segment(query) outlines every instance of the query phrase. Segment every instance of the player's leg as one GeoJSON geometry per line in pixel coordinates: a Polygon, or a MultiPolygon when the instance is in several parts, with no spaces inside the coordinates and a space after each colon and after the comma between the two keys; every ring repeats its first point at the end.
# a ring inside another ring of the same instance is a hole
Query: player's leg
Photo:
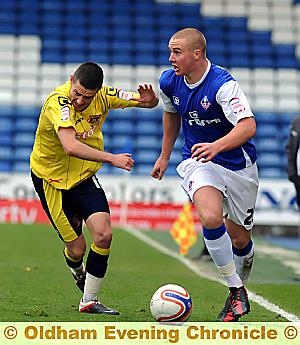
{"type": "Polygon", "coordinates": [[[85,266],[83,261],[83,257],[85,253],[86,247],[86,243],[82,233],[78,238],[70,242],[66,242],[65,247],[63,252],[67,265],[70,269],[77,285],[79,289],[83,292],[85,283],[86,275],[85,266]]]}
{"type": "MultiPolygon", "coordinates": [[[[177,171],[183,179],[182,186],[193,201],[199,214],[203,228],[203,234],[206,245],[211,257],[225,280],[229,289],[237,289],[243,286],[242,282],[236,271],[233,255],[231,240],[223,220],[223,209],[224,197],[226,194],[226,171],[228,170],[210,162],[206,163],[196,162],[191,159],[184,161],[177,167],[177,171]]],[[[236,321],[238,317],[233,314],[230,306],[231,316],[221,321],[236,321]]],[[[246,310],[241,310],[240,313],[246,312],[246,310]]]]}
{"type": "Polygon", "coordinates": [[[213,187],[207,186],[201,188],[194,193],[194,202],[199,214],[203,227],[203,234],[207,248],[213,260],[226,282],[229,289],[229,294],[224,307],[219,317],[219,321],[237,321],[240,316],[248,312],[249,306],[246,299],[245,303],[243,303],[244,296],[239,295],[244,292],[243,284],[236,270],[235,263],[233,259],[232,243],[223,220],[223,194],[218,190],[213,187]]]}
{"type": "Polygon", "coordinates": [[[110,218],[108,213],[98,212],[91,215],[86,221],[87,226],[91,233],[93,241],[88,254],[86,265],[86,280],[83,297],[82,298],[79,309],[81,312],[96,313],[102,313],[114,315],[120,314],[116,310],[106,307],[98,301],[98,295],[107,270],[112,237],[112,232],[110,224],[110,218]]]}
{"type": "Polygon", "coordinates": [[[107,270],[112,238],[112,232],[110,220],[109,207],[104,191],[95,176],[87,180],[76,188],[76,192],[80,197],[77,206],[77,210],[85,222],[92,236],[92,243],[87,256],[86,265],[86,277],[83,296],[78,309],[82,312],[95,313],[104,313],[114,315],[119,313],[111,308],[104,307],[97,299],[100,291],[101,285],[107,270]]]}
{"type": "Polygon", "coordinates": [[[235,264],[233,259],[232,246],[230,237],[226,230],[226,227],[223,221],[223,194],[215,188],[210,186],[205,186],[198,189],[194,194],[193,200],[197,211],[198,211],[203,227],[203,234],[206,246],[213,260],[229,287],[239,287],[243,285],[240,278],[236,272],[235,264]]]}
{"type": "Polygon", "coordinates": [[[83,255],[84,257],[86,247],[85,240],[82,234],[82,221],[74,211],[72,204],[73,200],[69,197],[69,193],[68,191],[56,189],[51,185],[42,179],[38,177],[32,172],[32,180],[36,191],[40,199],[43,208],[48,216],[49,219],[60,238],[65,244],[64,252],[63,252],[66,262],[72,273],[78,287],[83,291],[85,275],[83,260],[83,255]]]}
{"type": "MultiPolygon", "coordinates": [[[[238,273],[244,285],[248,279],[251,269],[253,260],[254,248],[251,238],[251,230],[253,226],[253,220],[254,208],[256,200],[258,187],[258,178],[256,164],[240,171],[227,171],[227,185],[226,192],[227,196],[224,203],[224,208],[227,214],[225,222],[232,241],[235,265],[238,273]]],[[[219,316],[219,320],[225,319],[233,313],[238,318],[250,311],[250,306],[246,290],[244,286],[236,290],[231,289],[223,308],[219,316]],[[243,309],[243,313],[239,312],[243,309]]]]}
{"type": "Polygon", "coordinates": [[[246,230],[243,226],[239,225],[228,219],[226,219],[225,222],[232,241],[232,244],[236,269],[244,285],[247,283],[252,267],[253,260],[254,256],[254,244],[251,238],[251,230],[246,230]]]}

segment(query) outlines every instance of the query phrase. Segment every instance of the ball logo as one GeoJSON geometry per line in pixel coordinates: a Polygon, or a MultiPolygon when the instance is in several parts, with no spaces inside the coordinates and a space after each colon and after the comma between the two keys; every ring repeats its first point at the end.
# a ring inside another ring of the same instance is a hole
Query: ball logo
{"type": "Polygon", "coordinates": [[[156,290],[151,299],[150,304],[150,310],[152,315],[156,321],[161,322],[182,322],[186,321],[189,317],[191,313],[192,309],[192,301],[191,297],[189,293],[186,289],[181,286],[174,284],[168,284],[163,286],[156,290]]]}

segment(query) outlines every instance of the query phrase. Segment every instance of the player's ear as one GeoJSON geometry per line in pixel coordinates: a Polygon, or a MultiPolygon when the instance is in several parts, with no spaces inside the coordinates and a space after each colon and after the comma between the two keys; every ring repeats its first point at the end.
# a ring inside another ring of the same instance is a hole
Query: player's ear
{"type": "Polygon", "coordinates": [[[72,74],[70,76],[70,81],[72,85],[74,78],[72,74]]]}
{"type": "Polygon", "coordinates": [[[200,49],[196,49],[194,52],[194,60],[197,61],[200,59],[202,54],[201,55],[201,50],[200,49]]]}

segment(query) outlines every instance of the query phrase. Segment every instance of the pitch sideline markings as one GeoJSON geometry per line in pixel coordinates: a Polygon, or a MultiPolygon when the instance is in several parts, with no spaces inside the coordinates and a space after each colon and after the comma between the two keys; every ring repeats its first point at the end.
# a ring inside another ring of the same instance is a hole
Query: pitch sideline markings
{"type": "MultiPolygon", "coordinates": [[[[195,264],[192,260],[181,256],[158,242],[152,239],[141,231],[132,227],[126,226],[122,227],[124,230],[131,234],[150,246],[167,255],[174,258],[182,263],[197,275],[222,284],[225,285],[224,281],[218,278],[213,274],[195,264]]],[[[270,311],[279,314],[283,317],[292,322],[300,322],[300,318],[297,316],[288,312],[287,312],[276,305],[270,302],[264,298],[252,292],[247,289],[249,299],[270,311]]]]}

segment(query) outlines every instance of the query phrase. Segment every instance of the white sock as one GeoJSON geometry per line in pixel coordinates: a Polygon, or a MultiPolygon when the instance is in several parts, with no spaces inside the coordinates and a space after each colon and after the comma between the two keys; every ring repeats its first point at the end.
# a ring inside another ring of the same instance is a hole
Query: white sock
{"type": "Polygon", "coordinates": [[[239,275],[244,285],[245,285],[248,280],[251,270],[252,263],[254,256],[254,245],[252,245],[252,247],[250,251],[247,255],[241,256],[234,254],[234,259],[236,267],[237,272],[239,275]]]}
{"type": "Polygon", "coordinates": [[[243,284],[238,274],[237,275],[235,264],[233,258],[232,245],[230,237],[226,231],[222,236],[216,239],[210,240],[205,238],[205,242],[208,250],[214,262],[218,268],[221,274],[224,278],[229,288],[230,287],[241,287],[243,284]]]}
{"type": "Polygon", "coordinates": [[[83,302],[87,302],[97,298],[97,295],[100,289],[100,286],[103,280],[103,278],[99,278],[92,275],[87,272],[86,277],[85,285],[84,289],[84,293],[82,298],[83,302]]]}

